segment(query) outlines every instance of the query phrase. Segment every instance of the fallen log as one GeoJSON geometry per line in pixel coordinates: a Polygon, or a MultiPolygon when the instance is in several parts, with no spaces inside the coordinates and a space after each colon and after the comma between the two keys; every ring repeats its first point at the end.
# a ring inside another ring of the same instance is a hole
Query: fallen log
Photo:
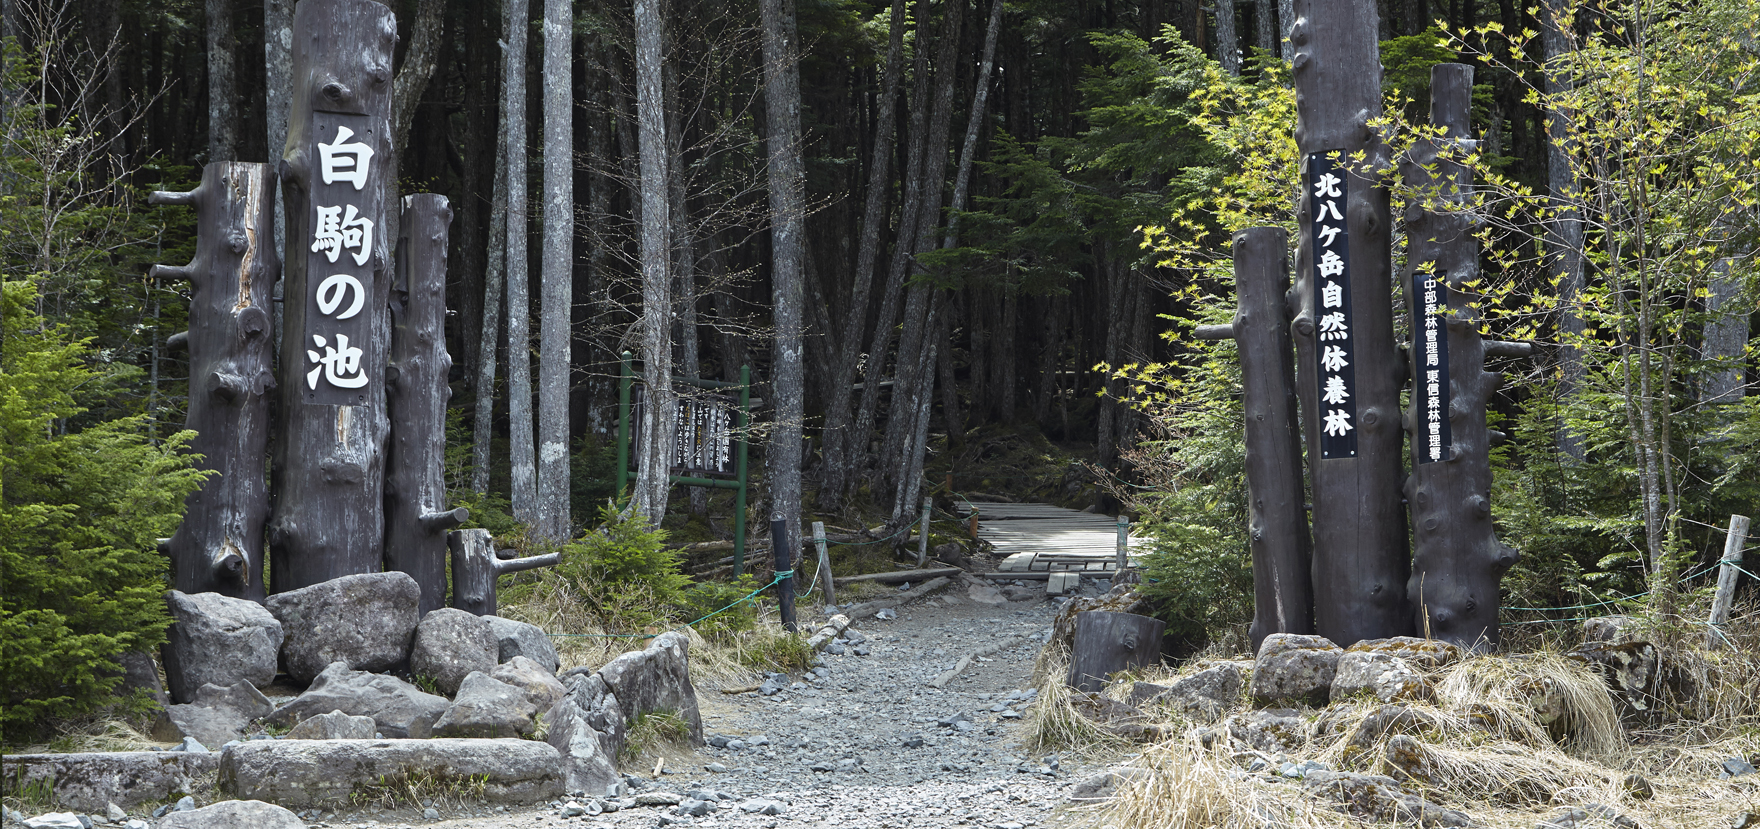
{"type": "Polygon", "coordinates": [[[866,602],[846,608],[842,612],[852,621],[872,615],[880,610],[897,606],[912,600],[920,598],[945,587],[951,582],[948,577],[937,577],[909,591],[904,592],[895,597],[866,602]]]}
{"type": "Polygon", "coordinates": [[[837,578],[833,580],[834,584],[840,586],[848,584],[864,582],[894,583],[911,582],[939,577],[956,575],[962,571],[956,567],[946,567],[884,572],[837,578]]]}
{"type": "Polygon", "coordinates": [[[967,668],[972,662],[981,657],[986,657],[1019,644],[1021,637],[1012,636],[978,649],[969,654],[962,656],[955,666],[939,675],[927,684],[938,689],[943,687],[967,668]]]}

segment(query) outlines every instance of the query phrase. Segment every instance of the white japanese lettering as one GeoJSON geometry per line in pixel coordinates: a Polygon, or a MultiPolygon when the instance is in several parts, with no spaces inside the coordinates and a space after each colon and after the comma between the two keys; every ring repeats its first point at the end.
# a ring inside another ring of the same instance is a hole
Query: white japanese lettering
{"type": "Polygon", "coordinates": [[[359,142],[344,143],[355,134],[349,127],[338,126],[335,139],[330,144],[318,143],[321,179],[326,185],[341,181],[352,183],[357,191],[364,189],[374,151],[369,145],[359,142]]]}
{"type": "Polygon", "coordinates": [[[307,350],[308,358],[319,365],[307,373],[308,386],[312,389],[316,388],[320,375],[330,384],[343,388],[360,388],[367,384],[368,378],[360,365],[363,355],[363,349],[350,346],[347,335],[337,334],[335,346],[330,346],[324,337],[313,334],[314,344],[325,350],[322,355],[312,350],[307,350]]]}
{"type": "Polygon", "coordinates": [[[339,307],[351,290],[353,295],[353,301],[343,313],[334,316],[335,319],[348,319],[359,313],[365,302],[365,289],[358,279],[349,274],[334,274],[323,281],[319,286],[316,293],[316,299],[319,311],[326,316],[332,316],[334,311],[339,307]]]}
{"type": "Polygon", "coordinates": [[[343,212],[343,206],[320,206],[316,206],[317,220],[311,251],[325,253],[329,262],[335,263],[343,250],[352,250],[356,265],[365,265],[371,255],[372,239],[374,223],[360,214],[354,205],[346,205],[346,216],[343,212]]]}

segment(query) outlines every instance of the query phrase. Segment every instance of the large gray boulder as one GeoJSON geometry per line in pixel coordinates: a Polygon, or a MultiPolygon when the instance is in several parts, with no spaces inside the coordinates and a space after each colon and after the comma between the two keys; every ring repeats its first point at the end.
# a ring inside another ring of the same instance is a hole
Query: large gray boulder
{"type": "Polygon", "coordinates": [[[425,740],[289,740],[253,741],[230,747],[223,753],[219,769],[220,790],[236,798],[264,800],[292,808],[348,806],[356,793],[368,798],[388,787],[417,782],[442,787],[464,784],[475,786],[480,782],[481,799],[495,803],[537,803],[563,794],[560,755],[544,742],[517,740],[431,739],[425,740]]]}
{"type": "Polygon", "coordinates": [[[569,792],[582,791],[595,796],[605,795],[621,782],[615,762],[624,744],[626,720],[618,699],[598,674],[579,674],[568,677],[569,692],[544,717],[548,728],[546,741],[558,750],[562,760],[565,785],[569,792]]]}
{"type": "Polygon", "coordinates": [[[159,824],[159,829],[240,829],[245,826],[251,829],[305,829],[305,823],[294,813],[280,806],[256,800],[229,800],[194,810],[168,813],[159,824]]]}
{"type": "Polygon", "coordinates": [[[184,795],[198,793],[204,779],[213,773],[220,761],[219,753],[161,752],[101,752],[97,753],[6,755],[0,762],[0,773],[9,784],[22,787],[40,783],[50,786],[55,802],[62,808],[69,808],[88,813],[104,814],[111,801],[126,809],[157,801],[173,801],[184,795]]]}
{"type": "Polygon", "coordinates": [[[673,630],[655,637],[644,650],[624,653],[601,668],[598,674],[616,697],[626,716],[631,719],[649,712],[665,712],[676,714],[687,724],[691,745],[702,745],[703,739],[700,715],[694,689],[690,682],[688,659],[688,637],[673,630]]]}
{"type": "Polygon", "coordinates": [[[336,709],[329,713],[308,717],[291,728],[286,735],[286,739],[374,739],[378,726],[371,717],[350,715],[336,709]]]}
{"type": "Polygon", "coordinates": [[[163,742],[178,742],[190,736],[205,746],[217,747],[243,736],[244,729],[253,721],[269,715],[275,707],[252,683],[240,681],[227,689],[210,683],[197,690],[194,703],[172,705],[160,712],[152,728],[152,737],[163,742]]]}
{"type": "Polygon", "coordinates": [[[1429,696],[1430,690],[1427,681],[1403,659],[1386,652],[1347,650],[1339,658],[1330,693],[1331,700],[1337,701],[1361,694],[1370,694],[1383,703],[1422,699],[1429,696]]]}
{"type": "Polygon", "coordinates": [[[559,668],[560,661],[555,647],[543,630],[535,625],[495,616],[479,617],[488,623],[497,642],[499,663],[506,663],[518,656],[523,656],[546,668],[553,676],[559,668]]]}
{"type": "Polygon", "coordinates": [[[1345,652],[1376,652],[1400,658],[1415,669],[1423,671],[1433,671],[1460,661],[1465,653],[1461,647],[1447,641],[1406,636],[1361,640],[1347,648],[1345,652]]]}
{"type": "Polygon", "coordinates": [[[516,655],[509,661],[496,666],[490,673],[490,677],[520,689],[537,712],[547,712],[567,694],[567,688],[553,674],[538,663],[522,655],[516,655]]]}
{"type": "Polygon", "coordinates": [[[1277,706],[1293,704],[1324,706],[1327,702],[1339,659],[1344,651],[1329,640],[1321,636],[1275,633],[1265,637],[1257,653],[1250,690],[1254,703],[1265,706],[1277,706]]]}
{"type": "Polygon", "coordinates": [[[205,683],[228,688],[242,680],[263,688],[273,682],[276,674],[276,656],[284,641],[284,627],[273,614],[254,602],[213,593],[186,594],[172,589],[165,594],[172,621],[161,653],[172,702],[189,703],[205,683]]]}
{"type": "Polygon", "coordinates": [[[446,698],[426,693],[415,686],[394,677],[351,670],[340,661],[327,668],[315,678],[306,692],[270,715],[268,721],[278,725],[293,726],[307,718],[335,711],[350,715],[372,717],[381,735],[387,738],[426,738],[432,725],[450,704],[446,698]]]}
{"type": "Polygon", "coordinates": [[[457,608],[441,608],[429,612],[417,625],[409,658],[409,669],[413,675],[430,677],[437,689],[447,696],[455,695],[465,677],[474,672],[489,673],[497,664],[498,645],[489,624],[483,618],[457,608]]]}
{"type": "Polygon", "coordinates": [[[1133,684],[1130,703],[1140,708],[1151,703],[1169,706],[1197,722],[1214,723],[1240,702],[1242,692],[1251,663],[1223,662],[1209,667],[1167,685],[1139,682],[1133,684]]]}
{"type": "Polygon", "coordinates": [[[528,699],[522,689],[495,679],[481,672],[471,672],[461,683],[455,699],[433,726],[432,733],[437,737],[474,738],[514,738],[530,733],[534,725],[533,719],[537,709],[528,699]]]}
{"type": "Polygon", "coordinates": [[[335,661],[357,670],[384,671],[403,665],[408,658],[412,637],[418,621],[419,585],[406,573],[394,571],[346,576],[296,590],[271,595],[264,604],[285,630],[281,657],[286,671],[296,682],[308,683],[335,661]]]}
{"type": "Polygon", "coordinates": [[[1312,726],[1294,709],[1244,710],[1227,718],[1222,725],[1233,740],[1268,754],[1283,754],[1296,752],[1309,741],[1312,726]]]}

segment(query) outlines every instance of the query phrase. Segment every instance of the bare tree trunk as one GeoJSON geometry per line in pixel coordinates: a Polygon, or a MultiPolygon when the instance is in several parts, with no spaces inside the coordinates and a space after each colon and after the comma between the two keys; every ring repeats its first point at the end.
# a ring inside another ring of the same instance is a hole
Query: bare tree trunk
{"type": "Polygon", "coordinates": [[[1278,40],[1274,0],[1254,0],[1256,39],[1258,48],[1268,55],[1276,55],[1278,40]]]}
{"type": "Polygon", "coordinates": [[[274,442],[274,514],[270,528],[272,587],[280,593],[350,574],[377,572],[383,568],[383,459],[389,426],[385,409],[384,369],[388,345],[389,250],[381,230],[389,207],[382,202],[393,152],[389,144],[390,85],[370,74],[390,60],[395,33],[390,10],[372,0],[306,0],[296,9],[289,139],[282,166],[291,256],[286,264],[285,333],[280,364],[280,422],[274,442]]]}
{"type": "Polygon", "coordinates": [[[444,196],[423,193],[402,199],[403,218],[390,309],[392,323],[390,361],[387,371],[387,413],[395,425],[386,455],[385,522],[386,569],[408,573],[420,587],[419,611],[423,614],[446,606],[447,533],[469,517],[466,509],[447,510],[444,474],[446,441],[446,404],[451,395],[448,379],[452,362],[446,350],[445,313],[446,262],[452,213],[444,196]]]}
{"type": "Polygon", "coordinates": [[[394,83],[392,114],[393,146],[400,149],[404,147],[416,110],[436,68],[442,37],[444,0],[419,0],[414,18],[410,27],[410,41],[394,83]]]}
{"type": "Polygon", "coordinates": [[[1298,352],[1298,384],[1309,453],[1314,541],[1313,578],[1316,632],[1345,646],[1363,639],[1403,635],[1412,630],[1412,617],[1404,590],[1410,570],[1401,492],[1403,436],[1398,405],[1405,369],[1393,339],[1388,195],[1351,155],[1366,152],[1369,167],[1379,169],[1388,150],[1366,123],[1382,111],[1376,6],[1373,0],[1300,0],[1292,43],[1298,54],[1293,60],[1298,106],[1297,141],[1306,170],[1297,215],[1301,231],[1292,329],[1298,352]]]}
{"type": "MultiPolygon", "coordinates": [[[[871,288],[880,250],[890,186],[889,163],[895,147],[896,102],[902,74],[902,47],[906,16],[904,0],[893,0],[889,28],[889,43],[879,99],[876,103],[874,142],[869,161],[867,191],[849,309],[842,326],[842,344],[826,410],[823,443],[825,470],[819,496],[826,505],[840,502],[855,461],[865,449],[865,437],[860,439],[851,427],[851,400],[856,374],[866,337],[871,288]]],[[[870,387],[879,380],[875,361],[885,359],[883,355],[870,355],[870,387]]]]}
{"type": "MultiPolygon", "coordinates": [[[[1574,396],[1583,376],[1581,341],[1585,328],[1578,297],[1584,286],[1583,257],[1584,231],[1579,208],[1580,193],[1572,158],[1575,146],[1569,114],[1556,106],[1557,97],[1568,91],[1561,64],[1571,52],[1570,37],[1560,19],[1570,11],[1569,0],[1544,0],[1540,11],[1543,30],[1542,41],[1548,66],[1544,80],[1545,92],[1555,103],[1547,112],[1547,163],[1549,196],[1554,214],[1545,226],[1546,274],[1558,284],[1560,316],[1560,381],[1557,393],[1561,399],[1574,396]]],[[[1581,462],[1585,452],[1581,437],[1572,433],[1561,423],[1556,433],[1559,450],[1581,462]]]]}
{"type": "Polygon", "coordinates": [[[1215,0],[1215,14],[1216,60],[1223,70],[1232,75],[1238,75],[1241,67],[1239,52],[1239,39],[1237,33],[1235,0],[1215,0]]]}
{"type": "Polygon", "coordinates": [[[541,326],[539,365],[539,425],[537,537],[562,542],[570,537],[569,378],[571,347],[570,322],[573,280],[573,159],[572,6],[569,0],[545,0],[543,70],[544,145],[541,326]]]}
{"type": "Polygon", "coordinates": [[[664,517],[670,483],[669,460],[675,419],[669,318],[673,309],[670,268],[671,251],[667,145],[662,69],[664,36],[660,0],[636,0],[634,7],[641,236],[640,247],[643,315],[641,329],[644,394],[641,443],[632,508],[646,517],[657,528],[664,517]]]}
{"type": "MultiPolygon", "coordinates": [[[[696,246],[690,221],[684,153],[685,130],[682,122],[681,95],[677,69],[672,62],[664,67],[668,153],[669,220],[672,224],[675,314],[677,329],[674,337],[675,361],[680,378],[700,379],[700,350],[697,313],[696,246]]],[[[709,487],[686,486],[692,514],[707,515],[709,487]]]]}
{"type": "Polygon", "coordinates": [[[506,103],[507,185],[506,238],[507,324],[510,439],[509,444],[511,472],[510,499],[515,519],[534,527],[540,522],[532,393],[528,238],[526,74],[530,12],[528,0],[506,0],[504,30],[507,46],[503,94],[506,103]]]}
{"type": "Polygon", "coordinates": [[[759,0],[763,38],[767,165],[772,235],[772,283],[774,344],[772,354],[772,381],[775,421],[766,455],[766,470],[772,506],[772,520],[782,520],[791,559],[800,550],[800,532],[803,396],[802,312],[803,246],[805,242],[805,188],[800,129],[800,93],[794,0],[759,0]]]}
{"type": "Polygon", "coordinates": [[[1479,332],[1481,299],[1470,286],[1480,279],[1475,216],[1460,211],[1471,187],[1470,175],[1460,160],[1473,148],[1468,125],[1473,70],[1464,64],[1440,64],[1432,68],[1431,121],[1446,131],[1440,139],[1420,141],[1402,165],[1406,183],[1456,210],[1419,210],[1408,218],[1408,266],[1403,274],[1408,308],[1412,309],[1414,387],[1406,420],[1412,433],[1413,468],[1404,488],[1413,518],[1414,565],[1407,589],[1422,634],[1473,649],[1496,649],[1499,641],[1498,614],[1501,576],[1518,560],[1518,552],[1496,539],[1488,497],[1492,482],[1486,409],[1490,396],[1501,383],[1502,375],[1484,370],[1485,344],[1479,332]]]}
{"type": "MultiPolygon", "coordinates": [[[[495,385],[498,345],[501,332],[501,302],[507,268],[509,173],[510,95],[501,96],[488,246],[485,270],[483,312],[477,371],[473,434],[472,489],[479,494],[489,492],[495,385]]],[[[503,59],[511,60],[511,49],[503,59]]]]}
{"type": "Polygon", "coordinates": [[[947,230],[942,247],[951,249],[957,245],[960,214],[965,208],[968,196],[970,175],[984,116],[986,112],[996,41],[999,33],[1004,5],[1002,0],[992,0],[992,9],[986,28],[978,75],[975,82],[973,99],[956,172],[947,230]]]}
{"type": "Polygon", "coordinates": [[[235,73],[232,0],[205,0],[205,24],[209,108],[208,162],[234,161],[237,151],[237,109],[234,83],[235,73]]]}
{"type": "Polygon", "coordinates": [[[260,601],[266,596],[263,568],[263,529],[270,509],[263,463],[270,431],[269,394],[275,383],[271,365],[270,292],[281,267],[269,245],[249,243],[234,249],[232,240],[268,240],[263,226],[272,220],[275,182],[270,164],[224,163],[207,164],[201,185],[190,193],[153,193],[152,204],[189,204],[197,208],[198,244],[194,261],[187,267],[155,266],[152,277],[174,276],[188,279],[192,289],[189,338],[190,396],[185,426],[197,433],[188,450],[199,457],[197,467],[217,473],[186,498],[184,518],[169,544],[174,588],[187,593],[212,592],[260,601]]]}

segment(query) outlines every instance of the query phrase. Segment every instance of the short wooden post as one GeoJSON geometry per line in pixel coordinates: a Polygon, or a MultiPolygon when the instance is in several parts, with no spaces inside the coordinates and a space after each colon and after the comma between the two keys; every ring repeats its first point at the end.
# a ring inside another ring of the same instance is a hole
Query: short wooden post
{"type": "Polygon", "coordinates": [[[979,510],[975,505],[971,505],[968,522],[969,526],[969,533],[972,540],[976,541],[979,536],[979,510]]]}
{"type": "Polygon", "coordinates": [[[825,598],[825,604],[835,606],[836,602],[834,590],[833,577],[828,555],[827,541],[823,522],[816,521],[811,524],[818,557],[818,570],[825,598]]]}
{"type": "Polygon", "coordinates": [[[269,512],[269,493],[263,464],[270,432],[269,392],[275,385],[271,367],[270,292],[281,267],[273,245],[259,242],[270,238],[276,181],[268,164],[218,162],[205,166],[202,183],[192,192],[155,192],[149,203],[191,205],[197,209],[198,245],[194,260],[185,267],[154,266],[151,276],[187,279],[191,288],[189,345],[190,390],[185,426],[197,432],[188,449],[201,457],[196,468],[218,472],[186,499],[183,522],[165,546],[172,562],[173,587],[187,593],[212,592],[260,601],[266,596],[263,574],[263,528],[269,512]]]}
{"type": "Polygon", "coordinates": [[[1122,574],[1128,567],[1128,548],[1130,519],[1123,514],[1117,517],[1116,572],[1122,574]]]}
{"type": "Polygon", "coordinates": [[[1153,618],[1132,614],[1104,611],[1084,611],[1076,615],[1070,669],[1066,683],[1081,692],[1098,692],[1106,686],[1109,675],[1117,671],[1154,665],[1159,661],[1165,623],[1153,618]]]}
{"type": "MultiPolygon", "coordinates": [[[[1743,548],[1750,525],[1750,517],[1732,513],[1726,537],[1726,542],[1722,557],[1718,583],[1708,623],[1715,629],[1724,625],[1728,620],[1739,575],[1739,567],[1743,559],[1743,548]]],[[[1711,635],[1715,638],[1719,634],[1714,630],[1711,635]]]]}
{"type": "Polygon", "coordinates": [[[491,534],[485,529],[467,529],[449,532],[448,540],[452,561],[453,596],[451,606],[481,616],[495,615],[497,611],[497,579],[503,574],[556,565],[560,560],[560,552],[520,558],[501,558],[494,552],[491,534]]]}
{"type": "Polygon", "coordinates": [[[446,349],[444,329],[446,258],[451,213],[444,195],[418,194],[405,197],[390,309],[392,323],[390,361],[386,375],[388,417],[394,425],[386,454],[385,513],[385,568],[409,573],[420,586],[419,612],[423,614],[446,606],[447,533],[469,518],[467,509],[446,510],[444,473],[446,403],[451,393],[447,382],[451,361],[446,349]]]}
{"type": "Polygon", "coordinates": [[[916,566],[920,568],[925,564],[927,554],[932,503],[932,499],[925,496],[922,500],[920,526],[918,542],[918,550],[916,566]]]}
{"type": "MultiPolygon", "coordinates": [[[[788,535],[784,521],[779,513],[772,513],[771,530],[775,572],[779,574],[790,570],[793,556],[788,546],[788,535]]],[[[794,596],[795,579],[792,575],[780,580],[777,585],[780,614],[784,628],[791,632],[797,631],[794,596]]]]}

